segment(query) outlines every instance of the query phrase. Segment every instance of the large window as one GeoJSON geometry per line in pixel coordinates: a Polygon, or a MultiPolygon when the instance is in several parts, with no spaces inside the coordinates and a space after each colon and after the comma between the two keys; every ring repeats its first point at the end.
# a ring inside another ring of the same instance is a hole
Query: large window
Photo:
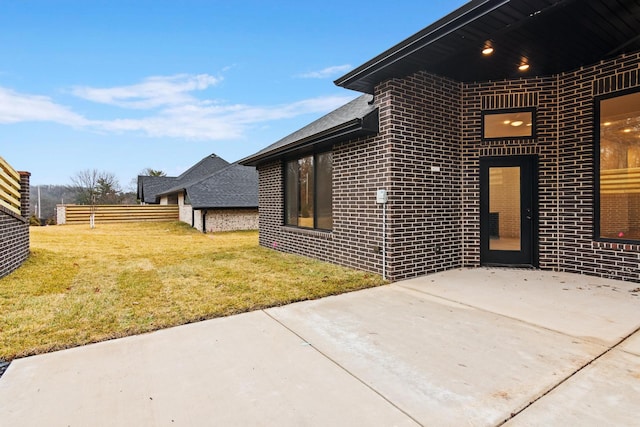
{"type": "Polygon", "coordinates": [[[326,152],[287,161],[285,168],[285,224],[299,227],[331,230],[333,225],[332,214],[332,152],[326,152]]]}
{"type": "Polygon", "coordinates": [[[640,91],[598,99],[596,102],[598,142],[596,163],[597,167],[596,196],[597,217],[595,222],[596,238],[611,240],[640,240],[640,91]]]}

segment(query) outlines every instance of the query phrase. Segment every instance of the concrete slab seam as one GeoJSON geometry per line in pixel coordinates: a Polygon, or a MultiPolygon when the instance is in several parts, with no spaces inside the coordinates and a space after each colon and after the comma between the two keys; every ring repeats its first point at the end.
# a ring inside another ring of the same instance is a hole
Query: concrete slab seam
{"type": "Polygon", "coordinates": [[[273,316],[265,310],[262,310],[265,314],[293,334],[302,340],[317,352],[351,377],[353,378],[387,402],[418,425],[423,427],[425,426],[406,411],[399,407],[387,397],[347,369],[331,357],[320,350],[302,336],[290,328],[285,324],[273,316]]]}
{"type": "Polygon", "coordinates": [[[590,365],[591,365],[598,360],[615,349],[640,330],[640,326],[638,328],[598,355],[563,379],[526,405],[522,408],[510,414],[510,417],[504,420],[495,427],[499,427],[511,420],[535,403],[553,391],[590,365]]]}

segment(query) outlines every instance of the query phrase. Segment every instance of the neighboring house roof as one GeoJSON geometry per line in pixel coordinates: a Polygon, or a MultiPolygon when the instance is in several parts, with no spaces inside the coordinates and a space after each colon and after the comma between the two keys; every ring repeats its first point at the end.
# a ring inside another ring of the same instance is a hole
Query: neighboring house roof
{"type": "Polygon", "coordinates": [[[137,198],[146,203],[158,203],[161,195],[172,193],[208,176],[228,166],[228,162],[215,154],[211,154],[201,160],[182,174],[177,177],[172,177],[138,176],[138,189],[137,198]]]}
{"type": "Polygon", "coordinates": [[[361,136],[372,135],[378,133],[378,110],[372,95],[363,95],[350,102],[256,153],[239,161],[241,164],[254,166],[260,163],[284,156],[295,156],[311,149],[319,149],[326,145],[327,147],[339,141],[351,139],[361,136]]]}
{"type": "Polygon", "coordinates": [[[185,184],[197,181],[207,176],[228,166],[230,163],[215,154],[211,154],[200,161],[176,178],[177,182],[181,184],[185,184]]]}
{"type": "Polygon", "coordinates": [[[401,78],[421,70],[465,82],[509,79],[510,78],[552,75],[571,70],[628,52],[640,50],[640,3],[636,0],[473,0],[335,81],[338,86],[370,94],[378,83],[391,78],[401,78]],[[493,54],[485,56],[480,53],[487,43],[494,48],[493,54]],[[523,60],[530,65],[524,73],[518,70],[518,66],[523,60]]]}
{"type": "Polygon", "coordinates": [[[196,209],[219,208],[243,208],[247,207],[258,208],[258,174],[255,167],[249,167],[235,163],[189,186],[185,189],[192,207],[196,209]]]}
{"type": "Polygon", "coordinates": [[[156,176],[138,176],[138,183],[137,198],[145,203],[158,203],[157,195],[165,191],[169,188],[175,185],[176,177],[156,176]]]}

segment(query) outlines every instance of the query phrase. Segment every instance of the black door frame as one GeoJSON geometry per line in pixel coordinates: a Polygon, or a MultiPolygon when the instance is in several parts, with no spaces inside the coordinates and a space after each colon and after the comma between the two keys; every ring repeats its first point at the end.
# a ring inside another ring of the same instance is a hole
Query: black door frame
{"type": "Polygon", "coordinates": [[[485,265],[521,267],[539,267],[538,204],[538,155],[516,155],[514,156],[484,157],[480,159],[480,264],[485,265]],[[521,195],[521,251],[493,251],[489,250],[490,234],[489,201],[489,171],[490,167],[520,167],[521,173],[520,189],[521,195]]]}

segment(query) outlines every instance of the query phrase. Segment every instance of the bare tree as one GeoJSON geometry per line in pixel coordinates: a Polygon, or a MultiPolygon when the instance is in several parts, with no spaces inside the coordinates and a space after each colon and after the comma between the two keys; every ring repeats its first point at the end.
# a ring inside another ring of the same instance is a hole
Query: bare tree
{"type": "Polygon", "coordinates": [[[71,178],[72,186],[76,195],[75,202],[79,204],[112,204],[119,203],[119,198],[121,190],[118,180],[113,173],[92,169],[88,169],[79,172],[71,178]]]}

